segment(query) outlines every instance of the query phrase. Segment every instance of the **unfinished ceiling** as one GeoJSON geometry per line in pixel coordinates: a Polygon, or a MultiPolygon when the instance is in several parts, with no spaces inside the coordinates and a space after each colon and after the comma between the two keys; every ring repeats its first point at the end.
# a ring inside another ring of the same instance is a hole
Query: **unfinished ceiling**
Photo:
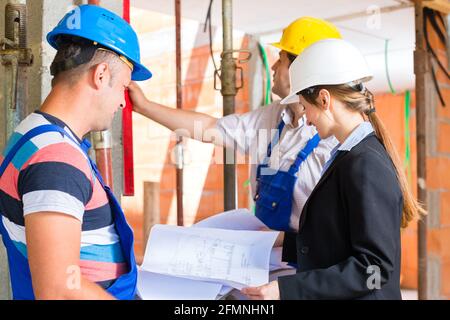
{"type": "MultiPolygon", "coordinates": [[[[233,5],[233,22],[234,28],[258,37],[262,43],[268,43],[279,39],[283,28],[292,21],[302,16],[312,16],[326,19],[334,23],[341,31],[343,37],[357,46],[365,55],[367,60],[375,75],[368,87],[377,92],[392,90],[389,84],[386,69],[388,71],[393,89],[397,91],[414,88],[413,56],[415,32],[414,27],[414,8],[409,0],[318,0],[314,1],[306,0],[234,0],[233,5]]],[[[202,22],[204,22],[210,0],[182,0],[182,17],[202,22]]],[[[174,1],[168,0],[132,0],[132,6],[143,9],[160,12],[169,15],[174,15],[174,1]]],[[[213,0],[212,24],[221,27],[221,0],[213,0]]]]}

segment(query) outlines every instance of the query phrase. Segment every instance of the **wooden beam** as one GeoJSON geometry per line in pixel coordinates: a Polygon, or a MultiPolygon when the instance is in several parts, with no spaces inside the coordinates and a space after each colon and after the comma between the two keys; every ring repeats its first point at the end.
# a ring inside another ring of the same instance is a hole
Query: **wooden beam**
{"type": "Polygon", "coordinates": [[[160,223],[160,184],[158,183],[144,181],[144,208],[143,212],[144,216],[144,226],[143,248],[145,254],[146,247],[151,229],[154,225],[160,223]]]}
{"type": "Polygon", "coordinates": [[[423,0],[423,6],[441,12],[445,14],[449,14],[450,12],[450,0],[423,0]]]}

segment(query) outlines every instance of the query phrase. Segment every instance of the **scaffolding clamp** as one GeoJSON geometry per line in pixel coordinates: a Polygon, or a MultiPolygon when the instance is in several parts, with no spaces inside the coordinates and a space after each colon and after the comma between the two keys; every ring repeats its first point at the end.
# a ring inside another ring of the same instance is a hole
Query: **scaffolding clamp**
{"type": "Polygon", "coordinates": [[[237,64],[243,64],[249,62],[252,56],[251,50],[241,49],[239,50],[227,50],[221,53],[221,57],[222,61],[222,65],[220,69],[215,70],[214,75],[214,89],[217,91],[222,91],[223,95],[236,95],[238,90],[244,88],[244,74],[242,66],[237,66],[237,64]],[[235,73],[237,69],[241,77],[239,77],[240,81],[238,85],[231,83],[226,83],[220,87],[218,87],[218,82],[221,82],[221,75],[223,69],[228,70],[233,73],[235,73]],[[233,57],[233,53],[242,53],[247,55],[243,58],[239,58],[233,57]]]}

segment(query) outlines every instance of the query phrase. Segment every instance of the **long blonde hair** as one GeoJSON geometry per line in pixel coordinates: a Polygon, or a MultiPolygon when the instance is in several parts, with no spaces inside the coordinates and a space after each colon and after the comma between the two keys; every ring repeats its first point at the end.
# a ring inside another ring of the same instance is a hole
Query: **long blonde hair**
{"type": "Polygon", "coordinates": [[[370,121],[375,131],[376,135],[386,150],[391,159],[395,168],[403,197],[402,228],[406,228],[410,222],[416,219],[420,219],[428,213],[417,200],[414,196],[409,186],[407,178],[398,153],[387,130],[381,120],[377,115],[375,111],[375,103],[373,94],[361,84],[354,86],[346,84],[340,85],[326,85],[313,87],[314,90],[306,89],[299,93],[307,101],[313,105],[317,106],[317,98],[321,89],[328,90],[333,97],[346,105],[351,110],[360,112],[366,120],[370,121]]]}

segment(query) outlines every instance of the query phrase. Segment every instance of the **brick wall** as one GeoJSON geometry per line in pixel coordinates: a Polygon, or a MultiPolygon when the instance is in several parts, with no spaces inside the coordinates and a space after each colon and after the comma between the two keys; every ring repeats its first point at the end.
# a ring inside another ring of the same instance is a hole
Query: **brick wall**
{"type": "MultiPolygon", "coordinates": [[[[430,208],[428,219],[428,269],[428,293],[430,298],[437,298],[450,299],[450,145],[448,135],[450,131],[450,82],[433,61],[434,68],[437,72],[437,78],[447,107],[442,106],[436,95],[428,109],[429,115],[427,133],[427,165],[426,169],[427,179],[428,201],[430,208]]],[[[448,59],[446,53],[446,49],[439,40],[433,29],[429,25],[430,41],[442,64],[448,68],[448,59]]],[[[430,89],[434,91],[433,84],[430,89]]]]}
{"type": "MultiPolygon", "coordinates": [[[[431,104],[426,106],[428,115],[427,122],[427,161],[426,168],[427,179],[426,183],[428,195],[428,232],[427,236],[428,246],[428,298],[433,299],[450,299],[450,168],[450,145],[448,137],[450,133],[450,82],[440,70],[436,74],[447,106],[443,107],[436,96],[434,86],[430,82],[430,92],[433,99],[431,104]]],[[[376,94],[376,101],[377,111],[386,125],[403,159],[405,155],[405,139],[404,92],[395,95],[389,94],[376,94]]],[[[404,288],[417,288],[417,275],[418,271],[417,262],[418,257],[417,250],[417,223],[413,223],[406,229],[402,231],[402,274],[401,283],[404,288]]],[[[416,195],[417,172],[416,167],[416,146],[415,135],[416,131],[415,102],[415,94],[412,90],[411,97],[410,136],[411,142],[411,187],[416,195]]],[[[431,44],[444,66],[449,66],[445,48],[429,26],[430,40],[431,44]]],[[[437,65],[433,62],[434,68],[438,70],[437,65]]]]}
{"type": "MultiPolygon", "coordinates": [[[[448,105],[443,109],[436,100],[436,105],[430,107],[427,168],[427,185],[435,212],[430,215],[431,222],[428,236],[430,265],[438,276],[430,280],[435,292],[434,297],[450,298],[450,168],[450,141],[447,137],[450,132],[450,86],[441,73],[437,73],[448,105]]],[[[159,182],[161,189],[160,199],[161,223],[176,224],[176,202],[175,169],[170,159],[172,150],[175,143],[170,131],[150,120],[134,114],[135,172],[136,197],[123,199],[123,204],[136,234],[136,251],[138,258],[143,255],[142,230],[143,181],[159,182]]],[[[175,83],[175,34],[174,17],[133,9],[132,20],[144,43],[143,48],[144,63],[154,72],[154,78],[143,84],[147,95],[153,100],[172,107],[176,106],[175,83]]],[[[185,224],[189,225],[212,214],[223,211],[223,166],[214,162],[215,158],[221,159],[222,149],[192,140],[185,140],[188,162],[185,169],[185,224]]],[[[207,34],[203,32],[203,26],[194,21],[182,20],[183,54],[183,105],[186,109],[199,111],[218,117],[222,117],[222,99],[220,93],[213,90],[213,67],[209,54],[207,34]]],[[[401,156],[405,159],[405,92],[375,94],[377,111],[388,129],[401,156]]],[[[417,288],[417,224],[413,223],[402,232],[402,288],[417,288]]],[[[410,141],[411,145],[410,178],[412,189],[416,194],[415,94],[412,90],[410,110],[410,141]]],[[[248,188],[243,186],[248,177],[248,165],[238,165],[239,207],[249,207],[248,188]]],[[[244,65],[246,85],[239,93],[236,100],[236,112],[241,113],[249,111],[249,72],[244,65]]],[[[221,30],[215,30],[214,51],[217,64],[220,64],[221,40],[221,30]]],[[[247,48],[249,39],[236,31],[234,48],[247,48]]],[[[273,65],[278,55],[269,49],[269,62],[273,65]]],[[[441,47],[438,51],[442,61],[446,63],[445,50],[441,47]]],[[[433,46],[438,47],[438,40],[432,35],[433,46]]]]}
{"type": "MultiPolygon", "coordinates": [[[[172,154],[175,144],[174,135],[167,129],[154,122],[134,113],[133,120],[135,175],[135,196],[122,198],[123,206],[136,235],[135,251],[139,260],[143,254],[143,181],[160,182],[160,203],[161,223],[176,224],[176,170],[172,160],[172,154]]],[[[144,64],[150,68],[154,75],[150,81],[141,84],[150,100],[176,108],[175,57],[175,22],[173,17],[137,9],[132,10],[132,23],[139,33],[142,42],[144,64]]],[[[223,211],[223,166],[216,163],[215,159],[222,159],[222,149],[210,144],[206,144],[190,139],[185,139],[184,198],[184,221],[187,226],[208,216],[223,211]]],[[[214,69],[210,55],[208,34],[203,32],[203,25],[183,18],[182,28],[183,109],[203,112],[218,118],[222,117],[222,97],[219,91],[214,90],[214,69]]],[[[248,165],[242,164],[237,166],[239,191],[238,196],[239,207],[248,207],[248,189],[243,186],[248,177],[248,165]]],[[[236,96],[236,112],[243,113],[249,110],[247,85],[236,96]]],[[[214,30],[214,42],[213,47],[216,63],[220,66],[221,40],[221,31],[214,30]]],[[[247,48],[248,40],[242,33],[234,32],[234,48],[247,48]]],[[[248,70],[244,65],[244,79],[247,84],[248,70]]]]}

